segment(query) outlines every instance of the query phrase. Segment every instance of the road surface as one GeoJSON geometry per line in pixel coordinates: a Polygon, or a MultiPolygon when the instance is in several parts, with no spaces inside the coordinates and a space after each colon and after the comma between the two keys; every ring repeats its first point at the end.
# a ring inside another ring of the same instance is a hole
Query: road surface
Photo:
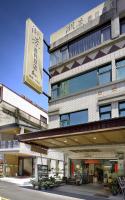
{"type": "Polygon", "coordinates": [[[108,200],[107,198],[97,197],[87,196],[83,196],[76,194],[78,195],[71,194],[69,190],[69,195],[68,193],[54,194],[54,190],[47,191],[42,191],[34,190],[30,188],[28,188],[20,187],[12,183],[8,183],[6,182],[0,181],[0,198],[1,196],[0,200],[9,200],[7,199],[12,200],[82,200],[108,200]]]}

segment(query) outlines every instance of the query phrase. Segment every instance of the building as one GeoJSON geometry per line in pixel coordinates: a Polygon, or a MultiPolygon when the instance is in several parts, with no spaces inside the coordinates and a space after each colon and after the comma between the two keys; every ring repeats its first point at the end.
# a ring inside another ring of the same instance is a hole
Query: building
{"type": "Polygon", "coordinates": [[[51,35],[50,54],[51,65],[49,69],[51,76],[50,82],[51,90],[51,98],[49,102],[49,129],[46,131],[37,132],[28,136],[25,134],[19,136],[19,139],[24,142],[37,145],[38,144],[45,148],[52,148],[63,152],[65,156],[64,169],[64,176],[74,176],[77,172],[84,173],[86,169],[88,174],[89,173],[91,181],[95,181],[94,177],[99,173],[103,173],[103,178],[109,176],[113,172],[121,174],[125,173],[125,162],[124,158],[125,152],[125,72],[125,4],[124,0],[108,0],[98,6],[51,35]]]}
{"type": "Polygon", "coordinates": [[[48,125],[48,115],[47,111],[36,105],[30,100],[25,97],[26,96],[21,96],[16,93],[5,86],[1,84],[0,87],[0,175],[9,176],[29,176],[34,175],[34,166],[36,161],[36,157],[40,157],[40,153],[36,153],[34,148],[28,145],[21,143],[18,142],[17,138],[17,134],[21,134],[46,129],[48,125]]]}

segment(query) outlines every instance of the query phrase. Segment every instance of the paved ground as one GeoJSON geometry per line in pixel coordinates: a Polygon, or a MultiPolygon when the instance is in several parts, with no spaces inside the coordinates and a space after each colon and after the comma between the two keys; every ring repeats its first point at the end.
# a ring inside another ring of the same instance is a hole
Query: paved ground
{"type": "Polygon", "coordinates": [[[23,186],[31,186],[30,180],[32,179],[30,178],[26,178],[12,177],[0,177],[0,180],[6,182],[15,183],[16,185],[23,186]]]}
{"type": "MultiPolygon", "coordinates": [[[[8,199],[13,200],[25,200],[23,199],[30,200],[78,200],[82,199],[87,200],[109,200],[109,198],[107,198],[95,196],[89,195],[91,196],[81,194],[79,193],[74,193],[71,191],[63,191],[53,190],[42,191],[32,190],[31,187],[28,186],[27,188],[25,187],[21,187],[12,183],[8,183],[3,181],[0,181],[0,196],[1,196],[8,199]]],[[[119,198],[114,198],[117,200],[119,200],[119,198]]],[[[112,200],[114,200],[113,198],[112,200]]]]}

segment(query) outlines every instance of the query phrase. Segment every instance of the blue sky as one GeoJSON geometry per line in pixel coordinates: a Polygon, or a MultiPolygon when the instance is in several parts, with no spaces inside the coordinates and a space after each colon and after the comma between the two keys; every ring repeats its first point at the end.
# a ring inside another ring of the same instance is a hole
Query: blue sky
{"type": "MultiPolygon", "coordinates": [[[[103,2],[103,0],[43,0],[0,0],[0,83],[4,84],[13,90],[20,94],[22,94],[41,106],[46,109],[48,108],[48,99],[44,95],[40,95],[35,92],[23,84],[23,68],[24,52],[25,30],[25,22],[27,18],[31,18],[34,23],[41,29],[44,34],[44,37],[49,44],[50,34],[56,31],[60,28],[71,22],[73,20],[86,12],[99,4],[103,2]]],[[[44,65],[47,70],[49,66],[49,56],[46,52],[44,55],[44,65]]],[[[44,91],[47,91],[48,78],[44,73],[43,84],[44,91]]]]}

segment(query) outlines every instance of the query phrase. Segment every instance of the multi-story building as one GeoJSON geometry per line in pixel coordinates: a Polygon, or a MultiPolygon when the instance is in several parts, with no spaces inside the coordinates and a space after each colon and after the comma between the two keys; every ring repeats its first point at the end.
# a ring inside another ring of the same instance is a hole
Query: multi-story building
{"type": "MultiPolygon", "coordinates": [[[[51,35],[50,53],[51,55],[51,65],[49,69],[51,76],[50,82],[51,88],[51,98],[49,102],[49,130],[33,134],[29,141],[37,144],[44,145],[45,148],[53,148],[64,152],[65,156],[65,176],[73,175],[79,171],[83,173],[86,168],[92,176],[100,170],[104,174],[108,175],[112,172],[124,173],[125,137],[125,60],[125,4],[124,0],[109,0],[91,10],[61,29],[51,35]]],[[[27,137],[25,134],[24,136],[20,137],[20,140],[27,141],[27,137]]]]}
{"type": "Polygon", "coordinates": [[[41,130],[47,129],[48,119],[48,113],[43,109],[35,104],[24,96],[21,96],[16,93],[5,86],[1,84],[0,87],[0,175],[9,176],[29,176],[34,175],[34,166],[36,161],[36,157],[40,157],[40,153],[35,153],[36,150],[32,148],[28,145],[27,144],[19,143],[17,139],[17,134],[21,134],[41,130]]]}

